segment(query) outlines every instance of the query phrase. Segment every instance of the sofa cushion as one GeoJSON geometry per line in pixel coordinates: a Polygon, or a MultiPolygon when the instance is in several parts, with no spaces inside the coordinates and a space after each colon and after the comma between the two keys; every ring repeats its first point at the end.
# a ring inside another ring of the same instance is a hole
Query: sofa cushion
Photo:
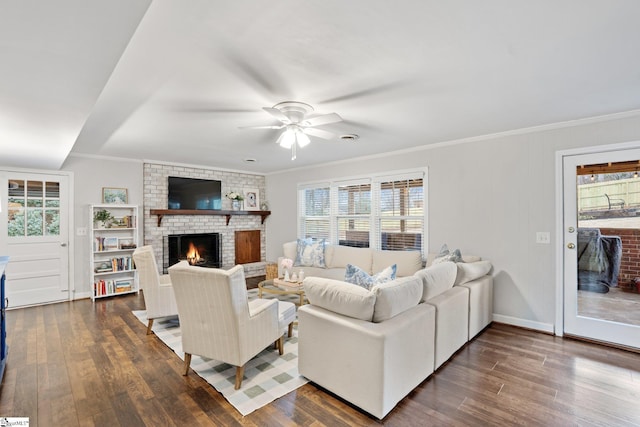
{"type": "Polygon", "coordinates": [[[444,292],[453,287],[457,276],[457,267],[455,263],[451,262],[442,262],[423,269],[415,273],[415,276],[421,279],[423,286],[423,292],[421,302],[423,302],[444,292]]]}
{"type": "MultiPolygon", "coordinates": [[[[372,249],[368,248],[360,248],[338,245],[334,245],[332,253],[331,262],[326,266],[330,268],[346,268],[347,264],[357,265],[358,266],[369,274],[373,274],[372,265],[372,249]]],[[[391,263],[387,263],[384,267],[388,266],[391,263]]]]}
{"type": "Polygon", "coordinates": [[[373,317],[373,322],[382,322],[398,315],[420,303],[423,292],[422,282],[418,277],[412,276],[401,278],[374,286],[371,292],[376,296],[373,317]]]}
{"type": "Polygon", "coordinates": [[[357,266],[351,264],[347,264],[344,279],[345,282],[357,285],[369,290],[375,285],[384,283],[395,279],[396,275],[396,264],[387,267],[372,276],[357,266]]]}
{"type": "Polygon", "coordinates": [[[357,286],[341,281],[317,277],[306,277],[303,282],[306,297],[311,304],[342,315],[362,320],[371,321],[373,316],[375,300],[376,300],[375,294],[361,287],[357,286]]]}
{"type": "Polygon", "coordinates": [[[422,257],[420,251],[403,251],[377,250],[372,253],[372,272],[380,271],[387,266],[391,264],[396,264],[397,268],[396,273],[397,277],[411,276],[422,268],[422,257]]]}
{"type": "Polygon", "coordinates": [[[310,239],[297,239],[297,245],[296,256],[294,266],[326,267],[325,260],[325,238],[314,242],[310,239]]]}
{"type": "Polygon", "coordinates": [[[492,266],[489,261],[476,261],[478,262],[466,263],[457,263],[457,274],[455,282],[455,285],[460,285],[471,281],[481,277],[485,275],[490,271],[492,266]]]}

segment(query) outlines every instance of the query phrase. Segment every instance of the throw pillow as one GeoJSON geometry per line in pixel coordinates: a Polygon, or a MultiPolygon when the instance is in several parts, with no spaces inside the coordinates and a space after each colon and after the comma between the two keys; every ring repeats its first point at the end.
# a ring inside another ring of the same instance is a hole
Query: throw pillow
{"type": "Polygon", "coordinates": [[[302,266],[313,267],[326,268],[324,252],[325,252],[325,239],[314,242],[310,239],[297,239],[297,252],[294,266],[302,266]]]}
{"type": "Polygon", "coordinates": [[[351,264],[347,264],[345,275],[345,282],[357,285],[369,290],[375,285],[381,284],[395,279],[397,267],[396,264],[391,265],[380,272],[371,276],[364,270],[351,264]]]}
{"type": "Polygon", "coordinates": [[[432,264],[435,264],[448,261],[453,262],[464,262],[461,253],[459,249],[455,249],[454,251],[450,251],[446,243],[441,247],[440,251],[434,260],[432,264]]]}

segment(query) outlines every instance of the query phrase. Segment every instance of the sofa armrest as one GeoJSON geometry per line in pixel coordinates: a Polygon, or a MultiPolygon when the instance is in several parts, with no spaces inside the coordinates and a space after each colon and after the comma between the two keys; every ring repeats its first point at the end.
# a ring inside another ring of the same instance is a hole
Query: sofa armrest
{"type": "Polygon", "coordinates": [[[435,354],[435,370],[445,362],[468,341],[469,289],[462,286],[456,286],[426,301],[425,304],[433,305],[436,309],[436,331],[435,354]]]}
{"type": "Polygon", "coordinates": [[[432,305],[420,304],[382,323],[374,323],[345,316],[311,305],[304,305],[298,309],[299,370],[300,374],[375,416],[381,419],[403,398],[434,371],[435,309],[432,305]]]}
{"type": "Polygon", "coordinates": [[[486,275],[479,278],[453,287],[464,287],[469,289],[469,322],[468,339],[470,340],[474,337],[492,322],[493,318],[493,277],[490,275],[486,275]]]}

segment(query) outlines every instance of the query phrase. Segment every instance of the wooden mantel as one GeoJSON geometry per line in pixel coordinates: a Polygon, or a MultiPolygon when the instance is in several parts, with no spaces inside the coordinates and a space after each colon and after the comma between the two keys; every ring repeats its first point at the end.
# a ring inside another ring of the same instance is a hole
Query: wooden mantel
{"type": "Polygon", "coordinates": [[[226,225],[228,225],[231,218],[231,216],[241,215],[245,216],[250,215],[261,216],[261,223],[264,224],[264,220],[271,214],[271,211],[246,211],[224,210],[190,210],[168,209],[150,209],[150,215],[157,215],[157,225],[160,227],[163,216],[168,215],[211,215],[226,216],[226,225]]]}

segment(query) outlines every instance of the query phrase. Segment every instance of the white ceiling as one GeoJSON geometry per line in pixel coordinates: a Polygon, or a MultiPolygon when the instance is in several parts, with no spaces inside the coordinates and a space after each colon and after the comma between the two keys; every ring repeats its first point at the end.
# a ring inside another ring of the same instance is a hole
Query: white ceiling
{"type": "Polygon", "coordinates": [[[96,2],[81,0],[10,0],[0,2],[0,165],[59,169],[69,153],[175,162],[263,173],[486,134],[640,109],[640,2],[636,0],[452,1],[325,0],[321,1],[201,0],[115,0],[96,2]],[[337,134],[360,134],[358,142],[314,139],[292,162],[288,151],[274,144],[280,131],[237,129],[242,126],[277,124],[262,108],[290,99],[312,104],[318,114],[337,112],[345,121],[321,127],[337,134]]]}

